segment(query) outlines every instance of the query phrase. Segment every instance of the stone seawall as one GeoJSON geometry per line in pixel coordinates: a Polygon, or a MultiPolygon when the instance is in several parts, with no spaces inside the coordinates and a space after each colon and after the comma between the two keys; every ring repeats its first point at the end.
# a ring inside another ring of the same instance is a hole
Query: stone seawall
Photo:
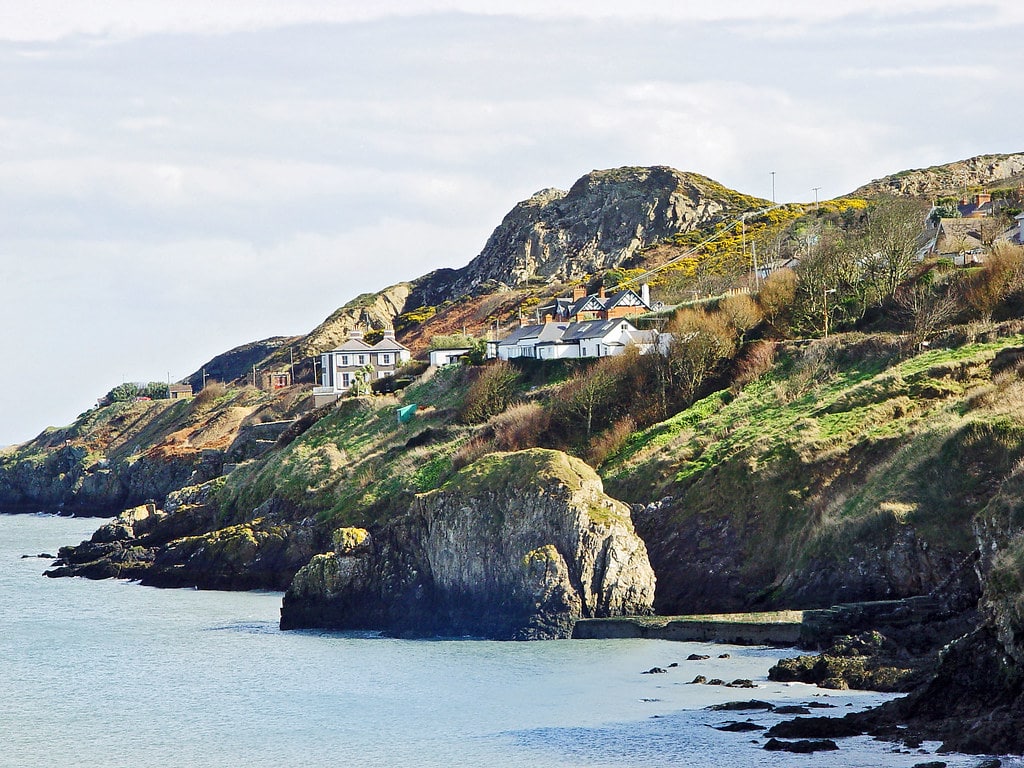
{"type": "Polygon", "coordinates": [[[638,638],[696,642],[717,642],[744,645],[778,645],[791,646],[797,644],[801,636],[803,611],[783,611],[782,612],[666,617],[620,617],[596,619],[582,619],[576,622],[572,636],[575,639],[605,639],[638,638]]]}
{"type": "Polygon", "coordinates": [[[717,642],[744,645],[777,645],[819,648],[827,646],[835,637],[887,626],[905,627],[938,619],[948,614],[941,601],[928,597],[914,597],[901,600],[848,603],[818,610],[678,616],[651,616],[581,619],[576,622],[572,635],[573,639],[607,639],[638,638],[696,642],[717,642]]]}

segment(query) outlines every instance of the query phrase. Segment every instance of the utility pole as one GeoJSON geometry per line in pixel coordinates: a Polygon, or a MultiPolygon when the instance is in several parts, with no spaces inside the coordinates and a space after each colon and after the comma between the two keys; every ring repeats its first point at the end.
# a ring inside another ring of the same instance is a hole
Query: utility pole
{"type": "Polygon", "coordinates": [[[200,388],[205,388],[207,379],[207,373],[205,367],[203,367],[202,370],[202,387],[200,388]]]}
{"type": "Polygon", "coordinates": [[[775,178],[776,172],[771,170],[770,174],[771,176],[772,194],[771,198],[773,203],[777,202],[776,201],[775,184],[775,178]]]}
{"type": "Polygon", "coordinates": [[[823,290],[824,308],[824,339],[828,338],[829,325],[828,304],[828,294],[837,292],[834,289],[823,290]]]}
{"type": "Polygon", "coordinates": [[[295,375],[294,354],[294,350],[290,346],[289,350],[290,362],[290,370],[291,384],[295,385],[295,375]]]}
{"type": "Polygon", "coordinates": [[[819,206],[818,195],[818,193],[821,188],[819,187],[814,187],[813,190],[815,194],[815,210],[818,210],[819,206]]]}

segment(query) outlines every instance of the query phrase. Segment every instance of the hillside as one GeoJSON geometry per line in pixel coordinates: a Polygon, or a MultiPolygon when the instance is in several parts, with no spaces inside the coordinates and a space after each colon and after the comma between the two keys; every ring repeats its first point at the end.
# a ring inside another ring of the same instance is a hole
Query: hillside
{"type": "Polygon", "coordinates": [[[400,340],[419,354],[425,349],[430,335],[465,330],[482,337],[496,323],[506,328],[515,318],[521,304],[576,282],[596,283],[610,269],[655,267],[676,256],[741,213],[768,207],[770,202],[733,191],[704,176],[663,167],[628,167],[592,172],[578,179],[568,191],[546,189],[515,205],[489,237],[481,252],[460,270],[441,270],[352,299],[308,334],[271,348],[260,360],[244,359],[249,367],[281,369],[295,361],[297,381],[312,381],[311,357],[342,342],[353,326],[377,329],[395,325],[400,340]],[[466,302],[474,303],[473,312],[465,312],[466,302]],[[675,246],[671,238],[683,238],[675,246]]]}
{"type": "Polygon", "coordinates": [[[996,187],[1016,188],[1024,182],[1024,153],[1008,154],[982,155],[956,162],[920,169],[909,169],[873,181],[851,192],[850,197],[869,198],[888,194],[930,197],[946,195],[961,195],[971,191],[996,187]]]}
{"type": "MultiPolygon", "coordinates": [[[[9,506],[85,504],[96,487],[115,488],[107,504],[135,504],[81,545],[63,548],[51,576],[130,577],[151,585],[288,589],[288,625],[372,628],[412,634],[476,631],[495,637],[563,637],[580,616],[646,612],[651,604],[662,613],[822,607],[844,601],[927,596],[961,629],[977,618],[979,629],[944,659],[927,698],[911,697],[901,715],[960,748],[976,748],[947,723],[958,696],[984,714],[986,692],[1010,714],[987,725],[1009,749],[1024,750],[1012,718],[1024,705],[1023,531],[1020,475],[1024,440],[1024,246],[994,242],[979,265],[957,267],[949,258],[918,258],[926,206],[908,194],[759,209],[766,202],[730,192],[699,176],[658,168],[594,172],[564,193],[548,190],[517,206],[467,268],[438,273],[351,301],[308,336],[276,347],[267,358],[284,363],[294,352],[336,343],[350,324],[395,322],[402,337],[421,350],[435,332],[501,326],[576,283],[613,286],[659,264],[673,267],[648,277],[672,306],[646,321],[666,336],[662,352],[549,362],[525,360],[430,370],[400,393],[348,399],[306,412],[297,388],[272,395],[232,386],[188,403],[134,402],[91,410],[71,426],[0,456],[0,501],[9,506]],[[754,247],[789,266],[756,281],[748,278],[754,247]],[[260,422],[295,419],[274,441],[254,439],[260,422]],[[400,423],[395,409],[414,405],[416,416],[400,423]],[[963,681],[976,666],[986,689],[963,681]],[[630,563],[619,584],[614,568],[630,563]],[[737,215],[758,210],[738,228],[737,215]]],[[[918,190],[950,178],[1011,172],[1017,156],[903,174],[918,190]]],[[[914,642],[919,655],[950,637],[924,627],[914,642]]]]}

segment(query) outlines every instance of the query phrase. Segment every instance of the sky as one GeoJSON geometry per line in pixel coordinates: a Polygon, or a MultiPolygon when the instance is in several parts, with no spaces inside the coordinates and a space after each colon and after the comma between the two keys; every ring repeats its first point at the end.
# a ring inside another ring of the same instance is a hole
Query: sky
{"type": "Polygon", "coordinates": [[[1003,0],[949,4],[911,0],[671,1],[449,0],[201,0],[43,0],[8,2],[0,9],[0,339],[9,370],[0,394],[0,446],[26,440],[48,427],[66,425],[120,381],[180,380],[218,353],[253,340],[306,333],[350,298],[442,267],[462,267],[480,251],[491,231],[517,202],[546,187],[566,188],[591,169],[658,164],[701,173],[748,194],[787,202],[838,196],[885,174],[991,153],[1024,151],[1024,4],[1003,0]]]}

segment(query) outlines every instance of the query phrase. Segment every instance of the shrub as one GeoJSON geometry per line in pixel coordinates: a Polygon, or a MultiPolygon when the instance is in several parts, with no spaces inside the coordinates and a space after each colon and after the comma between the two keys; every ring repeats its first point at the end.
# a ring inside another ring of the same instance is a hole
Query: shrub
{"type": "Polygon", "coordinates": [[[792,270],[784,269],[771,273],[763,284],[757,296],[757,301],[765,319],[779,335],[786,335],[789,327],[789,313],[795,298],[797,281],[796,275],[792,270]]]}
{"type": "Polygon", "coordinates": [[[689,403],[697,396],[703,383],[722,361],[731,357],[736,349],[736,332],[720,313],[707,313],[701,310],[683,309],[677,314],[669,329],[674,337],[667,355],[666,364],[672,388],[683,401],[689,403]]]}
{"type": "Polygon", "coordinates": [[[590,443],[586,457],[588,462],[591,466],[598,467],[624,446],[629,438],[637,429],[636,422],[629,415],[615,422],[611,427],[595,437],[590,443]]]}
{"type": "Polygon", "coordinates": [[[736,361],[732,385],[732,390],[737,391],[766,373],[774,366],[776,354],[776,345],[772,342],[761,340],[747,345],[736,361]]]}
{"type": "Polygon", "coordinates": [[[761,323],[764,318],[762,311],[757,302],[748,295],[744,294],[737,295],[729,296],[721,300],[718,309],[735,331],[741,343],[747,333],[748,333],[761,323]]]}
{"type": "Polygon", "coordinates": [[[460,413],[460,420],[467,424],[483,422],[506,409],[511,401],[520,376],[517,370],[506,361],[498,361],[480,369],[467,394],[460,413]]]}
{"type": "Polygon", "coordinates": [[[523,403],[512,406],[491,420],[494,433],[495,450],[515,451],[538,446],[542,434],[547,430],[550,423],[550,413],[537,403],[523,403]]]}
{"type": "Polygon", "coordinates": [[[971,307],[976,310],[983,320],[988,321],[1000,304],[1013,294],[1024,288],[1024,247],[1002,243],[993,247],[987,258],[983,268],[972,274],[966,284],[964,298],[971,307]]]}
{"type": "Polygon", "coordinates": [[[491,453],[495,450],[492,441],[481,435],[478,435],[460,445],[453,455],[451,461],[451,466],[452,472],[456,472],[466,466],[474,462],[486,454],[491,453]]]}
{"type": "Polygon", "coordinates": [[[221,382],[213,380],[209,380],[206,385],[196,396],[193,401],[194,405],[198,407],[204,407],[210,405],[216,400],[223,396],[227,392],[227,388],[225,384],[221,382]]]}

